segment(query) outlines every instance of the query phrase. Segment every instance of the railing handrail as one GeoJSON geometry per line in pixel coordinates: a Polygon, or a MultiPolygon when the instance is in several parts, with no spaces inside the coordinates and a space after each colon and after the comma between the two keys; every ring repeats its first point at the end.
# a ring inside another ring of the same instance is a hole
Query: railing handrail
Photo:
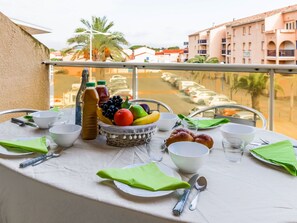
{"type": "Polygon", "coordinates": [[[274,73],[285,74],[297,74],[297,65],[285,65],[247,64],[221,64],[199,63],[150,63],[128,62],[93,62],[85,61],[87,62],[67,61],[44,61],[43,64],[56,66],[69,67],[82,67],[105,68],[124,68],[131,69],[135,68],[142,69],[147,69],[170,70],[186,70],[190,71],[194,70],[205,71],[210,71],[233,72],[239,72],[262,73],[267,73],[271,72],[271,69],[274,73]]]}

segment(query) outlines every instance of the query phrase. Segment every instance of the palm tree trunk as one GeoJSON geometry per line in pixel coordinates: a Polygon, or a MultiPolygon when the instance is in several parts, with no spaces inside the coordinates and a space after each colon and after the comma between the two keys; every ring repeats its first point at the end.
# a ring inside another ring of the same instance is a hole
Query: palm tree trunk
{"type": "Polygon", "coordinates": [[[252,109],[253,108],[257,110],[260,111],[260,95],[258,94],[251,94],[252,105],[252,109]]]}

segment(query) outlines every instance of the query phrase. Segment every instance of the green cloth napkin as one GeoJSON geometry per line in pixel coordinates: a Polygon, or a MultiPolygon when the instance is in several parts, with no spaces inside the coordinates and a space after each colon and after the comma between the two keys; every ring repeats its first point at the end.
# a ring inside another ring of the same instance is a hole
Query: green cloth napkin
{"type": "Polygon", "coordinates": [[[102,178],[105,178],[118,181],[133,187],[144,189],[152,191],[156,191],[173,190],[181,188],[188,188],[191,186],[187,182],[179,180],[179,179],[165,175],[158,167],[155,163],[150,163],[145,165],[129,168],[112,168],[101,170],[96,174],[102,178]]]}
{"type": "Polygon", "coordinates": [[[210,119],[199,119],[199,120],[192,118],[190,118],[181,114],[178,114],[178,116],[181,120],[185,120],[187,123],[196,127],[198,126],[198,130],[200,128],[202,129],[216,126],[222,124],[224,124],[230,122],[230,120],[226,118],[210,119]]]}
{"type": "Polygon", "coordinates": [[[266,160],[279,165],[286,169],[291,175],[297,176],[297,161],[294,149],[292,144],[289,140],[285,140],[279,142],[260,147],[250,150],[253,153],[266,160]]]}
{"type": "Polygon", "coordinates": [[[48,151],[46,143],[46,137],[44,136],[42,137],[26,140],[0,140],[0,145],[4,146],[8,149],[17,149],[23,151],[34,152],[46,154],[48,151]]]}

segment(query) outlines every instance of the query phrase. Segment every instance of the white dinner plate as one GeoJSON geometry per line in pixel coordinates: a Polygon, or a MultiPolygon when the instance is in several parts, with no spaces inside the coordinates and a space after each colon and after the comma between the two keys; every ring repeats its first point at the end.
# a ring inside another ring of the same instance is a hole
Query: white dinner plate
{"type": "Polygon", "coordinates": [[[279,164],[273,163],[269,161],[264,159],[256,154],[255,154],[251,152],[250,152],[252,156],[261,161],[265,163],[277,166],[281,166],[279,164]]]}
{"type": "MultiPolygon", "coordinates": [[[[22,150],[11,148],[9,150],[2,146],[0,146],[0,155],[9,156],[14,157],[25,156],[33,154],[33,152],[22,151],[22,150]]],[[[38,138],[36,137],[27,137],[25,138],[18,138],[15,140],[31,140],[35,138],[38,138]]],[[[47,146],[51,143],[50,142],[47,138],[46,140],[46,144],[47,146]]]]}
{"type": "MultiPolygon", "coordinates": [[[[114,181],[115,184],[117,188],[124,192],[135,196],[144,197],[158,197],[167,195],[173,192],[175,190],[165,191],[152,191],[136,188],[130,186],[120,182],[116,181],[114,181]]],[[[165,174],[169,176],[181,179],[180,175],[177,172],[161,163],[156,163],[160,170],[165,174]]],[[[129,165],[123,168],[130,168],[143,165],[147,164],[145,163],[137,163],[139,164],[135,164],[129,165]]]]}

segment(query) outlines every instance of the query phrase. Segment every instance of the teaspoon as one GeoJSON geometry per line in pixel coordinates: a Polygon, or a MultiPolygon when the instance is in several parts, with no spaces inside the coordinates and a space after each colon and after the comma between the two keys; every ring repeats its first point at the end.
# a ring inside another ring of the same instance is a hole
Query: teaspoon
{"type": "Polygon", "coordinates": [[[207,181],[205,177],[202,176],[198,178],[196,184],[195,182],[195,187],[198,191],[196,196],[195,197],[192,201],[189,207],[189,210],[194,211],[196,209],[199,195],[201,191],[205,190],[207,186],[207,181]]]}

